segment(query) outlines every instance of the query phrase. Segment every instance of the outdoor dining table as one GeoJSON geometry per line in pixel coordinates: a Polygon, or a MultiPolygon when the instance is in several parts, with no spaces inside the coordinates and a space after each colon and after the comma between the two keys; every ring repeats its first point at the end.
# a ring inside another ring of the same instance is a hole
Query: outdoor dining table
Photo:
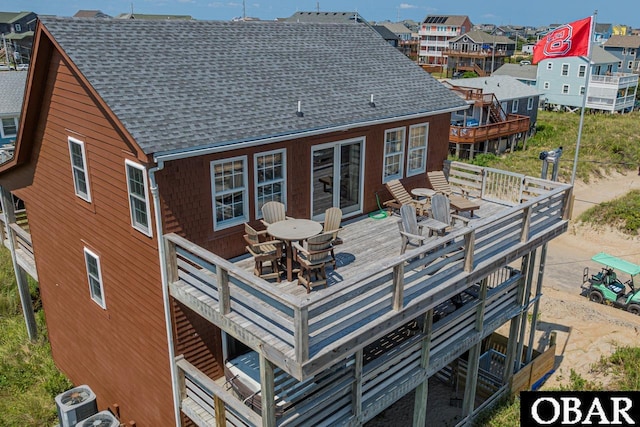
{"type": "Polygon", "coordinates": [[[414,196],[419,197],[425,197],[429,198],[434,195],[437,191],[427,188],[415,188],[411,190],[411,194],[414,196]]]}
{"type": "Polygon", "coordinates": [[[312,220],[304,219],[286,219],[286,220],[276,222],[267,226],[267,233],[276,239],[283,241],[285,245],[286,259],[287,279],[290,283],[293,279],[293,260],[292,241],[301,241],[319,234],[323,228],[321,223],[312,220]]]}

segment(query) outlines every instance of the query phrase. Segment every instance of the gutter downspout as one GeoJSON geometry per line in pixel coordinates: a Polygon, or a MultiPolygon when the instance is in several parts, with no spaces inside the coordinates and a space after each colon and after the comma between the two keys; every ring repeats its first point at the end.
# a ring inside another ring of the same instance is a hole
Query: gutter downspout
{"type": "Polygon", "coordinates": [[[148,172],[150,184],[150,188],[153,200],[154,212],[158,244],[158,250],[163,298],[166,330],[172,387],[173,401],[176,426],[181,426],[180,407],[180,392],[177,373],[177,367],[175,361],[174,342],[172,330],[170,303],[169,293],[167,279],[166,254],[162,228],[161,210],[158,186],[155,177],[155,173],[164,168],[164,163],[161,159],[156,166],[149,169],[148,172]]]}

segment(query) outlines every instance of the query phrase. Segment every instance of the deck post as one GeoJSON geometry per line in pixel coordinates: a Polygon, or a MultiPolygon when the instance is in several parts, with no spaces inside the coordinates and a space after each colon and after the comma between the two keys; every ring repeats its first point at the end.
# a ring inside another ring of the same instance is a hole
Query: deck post
{"type": "Polygon", "coordinates": [[[402,310],[403,306],[404,277],[404,261],[403,263],[398,264],[393,267],[393,281],[394,287],[393,304],[393,308],[396,312],[402,310]]]}
{"type": "MultiPolygon", "coordinates": [[[[428,383],[429,379],[428,377],[416,388],[415,395],[413,421],[413,427],[423,427],[426,423],[428,392],[428,383]]],[[[426,370],[429,364],[431,336],[433,321],[433,309],[431,309],[424,314],[421,362],[420,366],[422,370],[426,370]]]]}
{"type": "Polygon", "coordinates": [[[7,189],[1,188],[1,202],[9,247],[10,252],[21,303],[22,310],[24,316],[29,339],[33,341],[37,339],[37,326],[27,278],[25,272],[19,264],[16,253],[15,233],[9,225],[15,223],[16,219],[12,195],[7,189]]]}
{"type": "Polygon", "coordinates": [[[474,267],[474,260],[475,238],[475,230],[473,229],[464,235],[465,244],[464,251],[464,271],[468,273],[472,272],[474,267]]]}
{"type": "Polygon", "coordinates": [[[261,395],[262,421],[262,427],[276,427],[275,404],[275,393],[274,389],[275,385],[274,366],[262,353],[259,355],[260,367],[261,395]]]}
{"type": "Polygon", "coordinates": [[[229,275],[227,270],[223,269],[220,265],[216,265],[217,281],[218,285],[219,299],[219,310],[222,315],[226,315],[230,313],[230,300],[229,279],[229,275]]]}
{"type": "Polygon", "coordinates": [[[354,358],[354,380],[352,388],[352,410],[355,420],[359,421],[362,414],[362,380],[363,358],[363,350],[361,349],[355,353],[354,358]]]}
{"type": "Polygon", "coordinates": [[[533,274],[536,257],[536,249],[533,249],[528,255],[528,262],[524,291],[522,309],[519,315],[520,325],[518,343],[518,347],[516,353],[517,360],[522,360],[523,349],[524,345],[524,336],[526,329],[527,316],[531,293],[531,289],[533,278],[533,274]]]}
{"type": "Polygon", "coordinates": [[[213,396],[214,406],[215,417],[216,423],[216,427],[226,427],[226,414],[225,403],[221,398],[216,395],[213,396]]]}
{"type": "MultiPolygon", "coordinates": [[[[482,351],[482,340],[469,350],[465,388],[462,414],[464,418],[468,416],[474,411],[477,384],[477,380],[479,368],[479,361],[482,351]]],[[[481,282],[478,298],[480,302],[476,310],[476,315],[475,328],[478,333],[482,333],[483,328],[488,282],[486,276],[481,282]]]]}
{"type": "Polygon", "coordinates": [[[544,272],[544,266],[546,258],[547,247],[547,243],[544,243],[541,249],[540,258],[538,269],[538,277],[536,287],[535,300],[533,309],[532,318],[530,329],[529,339],[525,362],[528,363],[532,360],[533,345],[535,333],[537,326],[537,319],[539,311],[540,300],[542,293],[542,284],[544,272]]]}
{"type": "Polygon", "coordinates": [[[304,306],[295,309],[294,314],[294,330],[295,352],[296,362],[302,363],[309,359],[309,336],[308,307],[304,306]]]}
{"type": "Polygon", "coordinates": [[[524,213],[523,211],[524,216],[523,221],[521,232],[521,236],[520,239],[521,243],[525,243],[527,242],[529,238],[529,234],[531,218],[531,205],[529,205],[524,208],[524,213]]]}
{"type": "MultiPolygon", "coordinates": [[[[506,353],[505,368],[503,379],[503,382],[506,383],[510,380],[515,370],[519,370],[521,360],[518,361],[518,369],[515,369],[516,362],[515,357],[518,341],[520,317],[519,315],[511,319],[506,353]]],[[[515,303],[522,305],[522,301],[524,296],[524,276],[520,279],[520,283],[518,287],[518,292],[515,303]]]]}

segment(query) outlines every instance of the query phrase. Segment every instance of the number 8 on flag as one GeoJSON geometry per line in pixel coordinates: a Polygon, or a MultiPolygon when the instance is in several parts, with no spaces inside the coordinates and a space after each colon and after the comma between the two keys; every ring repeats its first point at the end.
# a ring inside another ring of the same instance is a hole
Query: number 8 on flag
{"type": "Polygon", "coordinates": [[[541,39],[535,44],[533,54],[533,65],[544,59],[549,59],[573,56],[588,56],[592,30],[592,16],[584,19],[567,24],[562,25],[550,31],[541,39]]]}

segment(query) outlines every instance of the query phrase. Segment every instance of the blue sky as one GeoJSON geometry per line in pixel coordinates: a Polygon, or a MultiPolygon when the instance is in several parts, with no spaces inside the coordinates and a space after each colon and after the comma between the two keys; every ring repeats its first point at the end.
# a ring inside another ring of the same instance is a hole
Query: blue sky
{"type": "MultiPolygon", "coordinates": [[[[614,0],[607,2],[592,0],[572,1],[552,0],[525,1],[521,0],[454,1],[448,0],[412,1],[374,0],[245,0],[244,7],[247,16],[270,20],[291,15],[297,11],[315,11],[319,7],[319,11],[359,11],[367,21],[375,21],[412,19],[419,21],[429,14],[468,15],[474,24],[485,23],[540,26],[555,23],[566,23],[590,16],[598,9],[597,22],[628,25],[640,28],[640,18],[637,0],[614,0]]],[[[100,10],[112,16],[131,11],[149,14],[185,14],[201,20],[227,20],[243,15],[243,0],[238,0],[7,0],[2,7],[2,11],[31,11],[41,14],[71,16],[79,10],[100,10]]]]}

